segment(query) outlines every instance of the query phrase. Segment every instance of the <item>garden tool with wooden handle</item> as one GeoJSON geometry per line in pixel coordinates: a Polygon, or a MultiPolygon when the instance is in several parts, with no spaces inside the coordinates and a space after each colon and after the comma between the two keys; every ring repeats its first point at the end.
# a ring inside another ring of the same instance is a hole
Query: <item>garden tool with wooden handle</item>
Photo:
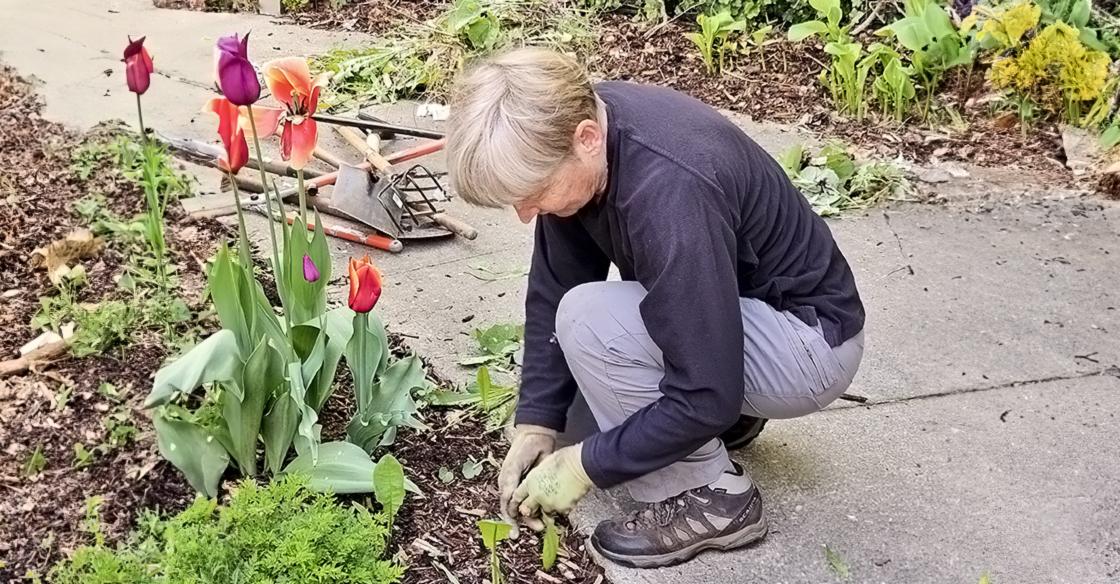
{"type": "MultiPolygon", "coordinates": [[[[392,164],[398,164],[440,151],[446,144],[446,140],[442,139],[423,143],[411,148],[392,153],[384,158],[392,164]]],[[[336,184],[340,171],[335,171],[305,181],[305,185],[308,190],[309,194],[323,187],[336,184]]],[[[298,194],[298,190],[295,186],[280,191],[281,198],[287,199],[298,194]]],[[[360,169],[368,171],[374,166],[367,160],[355,166],[360,169]]]]}
{"type": "MultiPolygon", "coordinates": [[[[352,146],[363,154],[366,161],[382,176],[388,179],[392,172],[393,162],[382,156],[368,144],[361,134],[351,128],[342,126],[335,126],[336,131],[352,146]]],[[[469,240],[477,238],[477,230],[464,222],[443,212],[436,211],[428,214],[428,218],[442,227],[469,240]]],[[[345,208],[341,200],[338,207],[345,208]]]]}

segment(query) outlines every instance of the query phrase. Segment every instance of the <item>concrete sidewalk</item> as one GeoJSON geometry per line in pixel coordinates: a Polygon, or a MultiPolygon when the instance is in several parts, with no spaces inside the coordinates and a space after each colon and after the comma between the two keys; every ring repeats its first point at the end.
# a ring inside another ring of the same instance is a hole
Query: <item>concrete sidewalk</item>
{"type": "MultiPolygon", "coordinates": [[[[731,554],[706,554],[682,567],[645,572],[606,567],[616,583],[743,582],[819,583],[840,580],[824,555],[826,544],[844,561],[854,582],[976,582],[986,570],[994,583],[1075,582],[1082,584],[1120,581],[1120,470],[1114,450],[1120,435],[1120,251],[1120,206],[1075,196],[1015,172],[972,169],[973,177],[937,187],[955,203],[948,206],[897,205],[829,222],[856,273],[868,312],[866,359],[851,392],[870,398],[866,407],[843,403],[801,420],[775,422],[740,458],[763,489],[773,528],[765,542],[731,554]]],[[[57,0],[46,7],[15,0],[0,0],[5,23],[0,59],[42,82],[48,117],[81,127],[114,117],[132,120],[134,103],[125,90],[119,57],[127,34],[147,36],[161,75],[145,98],[148,123],[159,130],[213,140],[213,123],[195,113],[210,94],[211,50],[217,35],[252,29],[254,60],[322,51],[334,44],[359,42],[362,36],[311,31],[254,16],[158,11],[144,0],[101,1],[57,0]]],[[[374,254],[387,275],[381,314],[443,373],[464,380],[469,373],[455,364],[474,347],[468,333],[476,326],[520,321],[532,228],[518,223],[512,213],[464,208],[454,202],[452,210],[480,228],[479,240],[410,245],[402,255],[374,254]],[[496,280],[478,268],[513,276],[496,280]]],[[[586,529],[629,506],[625,499],[598,492],[580,507],[575,520],[586,529]]],[[[794,129],[739,120],[772,153],[803,137],[794,129]]],[[[336,244],[336,276],[347,256],[368,251],[336,244]]],[[[414,124],[406,108],[386,112],[414,124]]],[[[202,175],[203,187],[213,188],[216,172],[202,175]]],[[[328,144],[345,150],[324,131],[328,144]]]]}

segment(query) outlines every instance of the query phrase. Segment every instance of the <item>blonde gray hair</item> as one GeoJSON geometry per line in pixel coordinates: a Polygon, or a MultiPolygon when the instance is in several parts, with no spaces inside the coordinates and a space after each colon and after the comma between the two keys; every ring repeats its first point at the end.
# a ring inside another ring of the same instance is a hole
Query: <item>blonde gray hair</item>
{"type": "Polygon", "coordinates": [[[540,48],[521,48],[484,60],[467,71],[457,82],[452,94],[446,150],[449,173],[453,189],[469,204],[491,207],[501,207],[517,203],[545,188],[550,177],[573,150],[574,133],[579,123],[588,119],[599,120],[599,107],[592,85],[584,69],[574,60],[557,52],[540,48]]]}

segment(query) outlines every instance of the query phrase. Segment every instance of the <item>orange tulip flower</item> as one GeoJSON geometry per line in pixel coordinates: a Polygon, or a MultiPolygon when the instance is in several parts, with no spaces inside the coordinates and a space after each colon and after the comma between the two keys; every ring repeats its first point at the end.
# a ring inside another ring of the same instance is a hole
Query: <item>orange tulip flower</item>
{"type": "Polygon", "coordinates": [[[358,313],[368,313],[376,304],[382,291],[381,275],[371,262],[370,257],[367,255],[360,259],[351,258],[349,262],[349,277],[350,289],[348,302],[351,309],[358,313]]]}
{"type": "Polygon", "coordinates": [[[219,160],[220,169],[236,174],[248,161],[248,147],[244,132],[238,125],[239,115],[239,107],[227,99],[214,97],[208,101],[203,111],[217,114],[219,119],[218,133],[223,143],[225,150],[225,157],[219,160]]]}
{"type": "Polygon", "coordinates": [[[257,106],[253,108],[254,120],[261,135],[267,136],[281,131],[282,158],[294,169],[301,169],[310,161],[317,142],[317,124],[311,117],[316,112],[320,91],[326,82],[325,74],[312,79],[306,59],[293,57],[271,61],[262,66],[265,79],[271,93],[285,107],[277,108],[257,106]]]}

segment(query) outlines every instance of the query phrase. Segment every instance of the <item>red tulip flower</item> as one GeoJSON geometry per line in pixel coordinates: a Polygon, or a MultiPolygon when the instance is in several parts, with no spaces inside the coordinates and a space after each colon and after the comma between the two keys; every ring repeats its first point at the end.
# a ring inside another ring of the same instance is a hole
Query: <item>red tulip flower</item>
{"type": "Polygon", "coordinates": [[[259,100],[261,87],[256,72],[248,58],[248,34],[239,39],[237,34],[219,38],[215,50],[215,77],[224,96],[233,103],[240,106],[248,106],[259,100]]]}
{"type": "Polygon", "coordinates": [[[265,64],[263,70],[266,82],[273,96],[283,104],[284,108],[270,108],[259,106],[252,110],[259,135],[267,136],[281,131],[282,158],[294,169],[301,170],[310,160],[317,143],[317,126],[312,117],[316,112],[320,90],[326,82],[325,75],[312,79],[306,59],[292,57],[275,60],[265,64]]]}
{"type": "Polygon", "coordinates": [[[226,98],[212,98],[207,103],[203,111],[211,112],[217,114],[219,119],[218,133],[225,148],[225,157],[219,160],[219,165],[222,170],[235,174],[248,162],[248,147],[244,132],[238,125],[239,115],[239,107],[226,98]]]}
{"type": "Polygon", "coordinates": [[[150,76],[154,69],[152,58],[143,45],[146,36],[133,41],[129,36],[129,43],[124,52],[124,59],[127,85],[130,91],[140,95],[146,92],[150,84],[150,76]]]}
{"type": "Polygon", "coordinates": [[[372,264],[368,255],[360,259],[351,258],[349,264],[349,274],[350,290],[348,303],[351,309],[360,314],[368,313],[375,306],[382,292],[381,274],[372,264]]]}

